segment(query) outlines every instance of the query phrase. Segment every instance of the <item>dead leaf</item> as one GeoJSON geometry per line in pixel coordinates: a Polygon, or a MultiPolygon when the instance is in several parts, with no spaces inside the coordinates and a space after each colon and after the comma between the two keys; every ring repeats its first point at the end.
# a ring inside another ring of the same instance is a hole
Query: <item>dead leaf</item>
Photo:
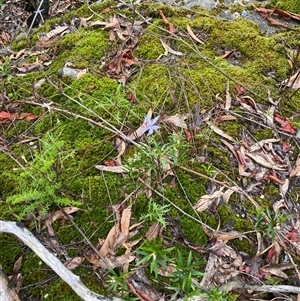
{"type": "Polygon", "coordinates": [[[108,24],[108,22],[97,20],[98,21],[91,22],[89,25],[89,27],[102,26],[104,26],[108,24]]]}
{"type": "Polygon", "coordinates": [[[274,120],[279,123],[281,127],[280,130],[285,131],[283,132],[287,132],[291,134],[295,134],[296,132],[296,131],[290,123],[291,122],[289,122],[285,120],[284,119],[280,114],[276,113],[274,117],[274,120]]]}
{"type": "Polygon", "coordinates": [[[19,120],[25,119],[25,118],[29,121],[31,121],[36,119],[39,118],[31,113],[19,113],[21,114],[14,113],[10,113],[3,111],[1,111],[0,114],[0,124],[4,124],[10,122],[10,121],[19,120]]]}
{"type": "Polygon", "coordinates": [[[254,161],[260,165],[269,169],[280,170],[278,171],[287,170],[288,167],[285,165],[276,164],[268,155],[268,157],[265,155],[261,153],[252,153],[245,150],[245,155],[249,157],[254,160],[254,161]]]}
{"type": "Polygon", "coordinates": [[[225,55],[224,53],[221,57],[220,55],[220,58],[224,59],[231,55],[232,54],[237,50],[235,49],[227,51],[226,50],[225,55]]]}
{"type": "Polygon", "coordinates": [[[188,33],[192,38],[193,40],[203,45],[205,45],[204,42],[199,39],[193,32],[189,25],[187,25],[187,29],[188,33]]]}
{"type": "Polygon", "coordinates": [[[104,261],[101,259],[95,259],[91,262],[93,265],[93,267],[94,269],[99,268],[105,268],[109,267],[111,269],[118,268],[116,267],[121,267],[125,265],[129,265],[129,263],[136,259],[136,256],[130,255],[122,255],[117,257],[113,256],[107,256],[104,261]]]}
{"type": "MultiPolygon", "coordinates": [[[[49,222],[52,223],[60,219],[67,219],[67,218],[63,212],[62,210],[58,210],[53,213],[54,214],[47,215],[46,219],[49,219],[49,222]]],[[[69,215],[78,211],[81,210],[81,209],[77,207],[70,206],[68,207],[64,207],[63,209],[66,214],[69,215]]]]}
{"type": "Polygon", "coordinates": [[[300,176],[300,154],[299,154],[294,167],[291,171],[289,177],[292,178],[290,177],[300,176]]]}
{"type": "Polygon", "coordinates": [[[109,254],[113,255],[115,254],[115,250],[114,252],[113,248],[115,244],[117,232],[117,227],[116,225],[112,227],[107,236],[102,246],[101,247],[99,252],[102,257],[106,257],[109,254]]]}
{"type": "Polygon", "coordinates": [[[287,79],[281,82],[281,85],[284,86],[289,87],[296,90],[300,88],[300,69],[296,71],[295,74],[294,74],[287,79]]]}
{"type": "Polygon", "coordinates": [[[175,114],[177,115],[169,116],[164,116],[161,120],[161,122],[165,122],[165,123],[174,125],[181,128],[187,129],[187,125],[185,121],[184,121],[188,116],[186,114],[184,115],[175,114]]]}
{"type": "Polygon", "coordinates": [[[7,32],[3,30],[0,37],[1,43],[3,45],[9,43],[10,40],[10,36],[7,32]]]}
{"type": "Polygon", "coordinates": [[[26,49],[23,49],[21,50],[16,53],[17,52],[12,52],[12,53],[9,58],[11,59],[9,60],[16,60],[18,59],[25,53],[26,49]]]}
{"type": "Polygon", "coordinates": [[[99,165],[95,165],[95,168],[101,171],[106,171],[114,173],[126,173],[127,171],[125,166],[113,166],[99,165]]]}
{"type": "Polygon", "coordinates": [[[78,256],[73,258],[69,261],[64,264],[69,270],[75,269],[76,268],[82,264],[84,262],[85,258],[83,257],[78,256]]]}
{"type": "Polygon", "coordinates": [[[110,18],[110,22],[105,25],[104,29],[108,30],[115,29],[119,26],[119,22],[117,18],[115,16],[111,16],[110,18]]]}
{"type": "Polygon", "coordinates": [[[151,225],[149,229],[147,231],[145,235],[146,239],[149,241],[150,241],[155,238],[159,238],[161,236],[162,232],[163,229],[161,224],[159,222],[155,222],[155,223],[151,225]]]}
{"type": "Polygon", "coordinates": [[[33,62],[35,63],[23,63],[19,66],[16,67],[17,70],[23,73],[27,73],[37,69],[40,69],[42,66],[42,64],[38,62],[33,62]]]}
{"type": "Polygon", "coordinates": [[[182,56],[185,55],[181,52],[177,51],[174,50],[161,39],[161,42],[165,50],[165,51],[164,55],[168,55],[168,53],[178,56],[182,56]]]}
{"type": "Polygon", "coordinates": [[[229,135],[224,132],[224,131],[220,129],[211,122],[210,121],[206,121],[206,125],[207,123],[211,129],[216,133],[221,136],[231,141],[232,142],[237,143],[235,139],[229,135]]]}
{"type": "Polygon", "coordinates": [[[159,10],[159,13],[161,17],[165,24],[169,26],[169,30],[171,37],[174,33],[175,29],[173,23],[169,22],[165,16],[162,10],[159,10]]]}
{"type": "Polygon", "coordinates": [[[224,241],[228,241],[239,238],[239,239],[243,238],[248,240],[247,236],[237,231],[229,231],[227,232],[217,231],[213,233],[213,237],[217,239],[218,240],[224,241]]]}
{"type": "Polygon", "coordinates": [[[218,191],[216,191],[210,195],[204,195],[201,197],[199,199],[195,205],[192,207],[196,210],[200,212],[204,211],[207,209],[215,202],[218,203],[215,205],[218,205],[220,197],[221,197],[223,193],[222,191],[223,191],[225,187],[221,187],[218,191]]]}
{"type": "Polygon", "coordinates": [[[103,14],[109,13],[108,12],[112,9],[109,7],[104,8],[101,12],[103,14]]]}
{"type": "Polygon", "coordinates": [[[44,42],[49,40],[55,37],[60,36],[61,36],[66,33],[70,32],[69,27],[70,26],[59,26],[55,28],[42,37],[41,37],[40,41],[44,42]]]}
{"type": "Polygon", "coordinates": [[[225,106],[225,110],[229,110],[230,109],[232,100],[231,97],[229,89],[229,82],[227,82],[226,89],[226,99],[225,106]]]}
{"type": "Polygon", "coordinates": [[[193,137],[191,132],[186,129],[184,129],[185,138],[187,142],[190,142],[191,141],[193,137]]]}

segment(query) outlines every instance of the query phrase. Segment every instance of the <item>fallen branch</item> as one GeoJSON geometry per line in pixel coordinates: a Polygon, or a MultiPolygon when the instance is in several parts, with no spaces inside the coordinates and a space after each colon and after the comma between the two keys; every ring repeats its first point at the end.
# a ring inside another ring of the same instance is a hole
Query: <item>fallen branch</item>
{"type": "Polygon", "coordinates": [[[248,289],[254,291],[262,292],[275,293],[287,293],[300,294],[300,287],[298,287],[287,285],[256,285],[245,283],[238,281],[233,281],[223,285],[218,289],[225,292],[229,292],[236,289],[248,289]]]}
{"type": "MultiPolygon", "coordinates": [[[[0,221],[0,233],[8,233],[12,234],[16,236],[26,245],[49,266],[52,270],[56,272],[58,276],[66,282],[73,290],[76,294],[86,301],[122,301],[122,299],[113,297],[114,298],[105,297],[97,294],[88,289],[85,285],[81,282],[80,277],[74,274],[63,265],[64,264],[48,250],[35,238],[31,232],[26,229],[22,223],[18,223],[9,221],[0,221]]],[[[3,300],[9,300],[8,298],[3,300]]]]}

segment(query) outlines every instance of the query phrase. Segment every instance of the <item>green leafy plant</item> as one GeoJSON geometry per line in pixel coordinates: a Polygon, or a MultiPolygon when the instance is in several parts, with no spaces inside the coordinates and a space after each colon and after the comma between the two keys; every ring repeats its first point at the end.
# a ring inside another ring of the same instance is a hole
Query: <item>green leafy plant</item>
{"type": "Polygon", "coordinates": [[[20,219],[24,218],[28,213],[38,210],[40,214],[44,215],[48,212],[51,205],[56,204],[63,206],[67,206],[72,205],[77,206],[81,204],[81,202],[62,196],[61,191],[63,184],[59,179],[59,169],[63,165],[63,161],[73,154],[73,152],[66,153],[63,149],[64,142],[56,139],[50,134],[41,139],[41,143],[42,149],[39,151],[35,151],[33,160],[26,164],[17,177],[14,175],[9,175],[13,178],[17,178],[17,186],[19,190],[19,193],[7,197],[6,201],[12,205],[14,211],[18,213],[20,219]]]}
{"type": "Polygon", "coordinates": [[[280,226],[284,224],[289,218],[289,215],[285,215],[278,213],[280,212],[275,212],[273,215],[270,211],[270,210],[263,211],[263,209],[256,209],[256,211],[252,216],[255,222],[254,226],[257,231],[263,233],[264,235],[269,237],[274,241],[276,234],[276,229],[280,226]]]}
{"type": "Polygon", "coordinates": [[[231,294],[229,294],[216,288],[209,290],[204,290],[202,287],[202,292],[203,290],[206,292],[198,294],[200,295],[198,296],[201,297],[208,301],[234,301],[237,299],[237,295],[231,294]]]}
{"type": "Polygon", "coordinates": [[[114,271],[112,270],[110,270],[110,274],[107,278],[108,287],[107,290],[116,293],[121,297],[125,297],[127,294],[128,290],[127,285],[126,283],[129,276],[129,272],[125,272],[119,275],[114,271]]]}
{"type": "Polygon", "coordinates": [[[150,273],[154,273],[155,277],[156,279],[158,275],[158,269],[161,267],[165,268],[167,265],[167,263],[172,263],[173,261],[171,257],[169,257],[170,252],[174,249],[173,247],[164,249],[163,246],[162,240],[158,240],[154,239],[149,242],[147,240],[144,245],[138,250],[137,249],[137,254],[142,258],[137,262],[137,266],[145,264],[149,264],[150,268],[150,273]]]}
{"type": "MultiPolygon", "coordinates": [[[[0,79],[1,77],[5,77],[9,75],[10,75],[11,71],[10,60],[8,56],[6,56],[4,57],[2,63],[0,60],[0,75],[1,73],[0,79]]],[[[2,5],[0,1],[0,3],[0,8],[3,4],[2,2],[2,5]]]]}
{"type": "Polygon", "coordinates": [[[216,172],[216,171],[213,167],[212,165],[208,164],[201,164],[201,166],[204,170],[205,173],[209,176],[213,176],[216,172]]]}
{"type": "Polygon", "coordinates": [[[106,94],[101,97],[101,101],[97,101],[97,105],[95,109],[98,107],[103,109],[112,117],[115,122],[116,126],[123,122],[124,114],[124,112],[130,109],[130,104],[129,100],[124,97],[122,93],[122,85],[118,85],[116,89],[115,95],[106,94]]]}
{"type": "Polygon", "coordinates": [[[166,225],[166,222],[164,217],[170,209],[170,205],[166,205],[162,206],[158,205],[155,201],[151,200],[148,204],[148,210],[147,214],[141,216],[140,220],[144,220],[148,219],[151,222],[157,222],[161,224],[165,229],[166,225]]]}
{"type": "Polygon", "coordinates": [[[181,293],[187,296],[191,296],[197,294],[200,287],[196,284],[195,279],[203,276],[204,274],[197,270],[201,264],[201,262],[194,261],[191,250],[186,261],[184,259],[181,252],[177,249],[177,254],[175,262],[175,270],[172,274],[171,281],[177,285],[168,288],[175,291],[172,297],[173,299],[177,297],[177,295],[181,293]]]}
{"type": "Polygon", "coordinates": [[[135,178],[140,176],[143,173],[150,171],[155,175],[161,174],[162,175],[168,171],[170,167],[170,162],[176,165],[180,164],[185,156],[188,146],[185,142],[182,137],[174,134],[168,136],[168,142],[166,143],[157,140],[155,136],[152,136],[147,139],[147,144],[143,144],[137,150],[132,157],[127,160],[127,168],[129,172],[131,177],[135,178]]]}

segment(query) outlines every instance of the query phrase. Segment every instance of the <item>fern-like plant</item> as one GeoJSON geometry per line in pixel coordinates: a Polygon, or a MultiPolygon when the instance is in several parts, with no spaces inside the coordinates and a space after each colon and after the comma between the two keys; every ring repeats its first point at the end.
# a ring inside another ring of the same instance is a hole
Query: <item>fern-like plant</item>
{"type": "Polygon", "coordinates": [[[64,160],[74,153],[72,151],[67,154],[63,151],[64,142],[56,139],[50,133],[41,140],[41,151],[35,151],[33,160],[26,164],[17,177],[13,175],[14,179],[17,181],[18,193],[7,197],[6,200],[11,206],[14,212],[18,214],[19,219],[24,218],[29,213],[38,210],[39,214],[44,215],[49,212],[50,206],[54,204],[62,206],[79,206],[81,202],[63,196],[61,193],[63,183],[59,181],[58,173],[59,171],[59,166],[62,166],[64,160]]]}

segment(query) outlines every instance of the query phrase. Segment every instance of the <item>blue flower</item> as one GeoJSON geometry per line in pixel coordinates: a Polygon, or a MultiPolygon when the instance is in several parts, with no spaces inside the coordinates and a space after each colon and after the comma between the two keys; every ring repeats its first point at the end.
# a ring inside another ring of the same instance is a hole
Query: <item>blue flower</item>
{"type": "Polygon", "coordinates": [[[155,125],[158,120],[160,116],[155,117],[153,120],[150,120],[148,116],[146,116],[145,119],[146,126],[142,129],[142,133],[144,133],[148,131],[147,137],[148,136],[149,136],[153,134],[154,130],[157,130],[161,127],[157,125],[155,125]]]}

